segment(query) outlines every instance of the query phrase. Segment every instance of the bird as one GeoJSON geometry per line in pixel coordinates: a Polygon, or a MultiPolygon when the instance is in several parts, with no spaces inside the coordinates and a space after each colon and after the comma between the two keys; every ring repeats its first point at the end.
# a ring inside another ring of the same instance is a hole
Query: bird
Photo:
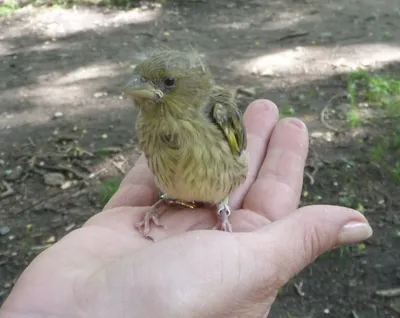
{"type": "Polygon", "coordinates": [[[193,209],[200,205],[205,204],[216,208],[218,223],[212,228],[232,233],[232,227],[229,221],[231,210],[229,203],[229,197],[236,188],[245,182],[248,172],[247,136],[242,114],[238,107],[233,92],[224,87],[216,85],[212,73],[198,52],[164,49],[153,52],[135,66],[132,76],[122,91],[132,100],[135,107],[139,110],[136,120],[135,128],[139,148],[146,158],[149,167],[154,176],[154,180],[160,194],[159,199],[144,215],[143,220],[135,225],[144,236],[149,237],[151,223],[163,227],[159,219],[162,212],[161,203],[175,204],[193,209]]]}

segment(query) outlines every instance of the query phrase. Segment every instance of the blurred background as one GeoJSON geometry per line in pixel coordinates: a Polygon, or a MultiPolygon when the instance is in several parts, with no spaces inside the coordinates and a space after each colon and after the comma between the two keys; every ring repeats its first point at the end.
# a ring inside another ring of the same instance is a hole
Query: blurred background
{"type": "Polygon", "coordinates": [[[139,57],[164,44],[175,49],[192,47],[202,53],[215,75],[216,81],[235,90],[242,110],[255,98],[269,98],[279,106],[281,117],[294,116],[302,118],[309,128],[311,146],[304,179],[302,205],[318,203],[339,204],[354,208],[365,214],[376,233],[365,242],[325,253],[281,290],[271,313],[271,318],[341,317],[400,317],[400,0],[280,0],[272,1],[254,0],[240,1],[218,0],[145,1],[125,0],[6,0],[0,2],[0,304],[4,301],[19,274],[36,255],[82,224],[90,216],[98,212],[116,190],[122,177],[133,165],[139,154],[135,144],[134,126],[136,111],[120,93],[139,57]]]}

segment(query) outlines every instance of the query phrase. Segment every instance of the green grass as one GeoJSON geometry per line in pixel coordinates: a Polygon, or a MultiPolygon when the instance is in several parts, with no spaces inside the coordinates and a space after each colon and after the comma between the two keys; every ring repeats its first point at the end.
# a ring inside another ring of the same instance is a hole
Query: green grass
{"type": "Polygon", "coordinates": [[[0,15],[8,15],[21,8],[20,7],[20,6],[16,1],[12,0],[6,0],[1,4],[0,5],[0,15]]]}
{"type": "Polygon", "coordinates": [[[400,108],[400,79],[395,78],[385,75],[372,74],[367,71],[359,70],[348,74],[347,83],[347,90],[351,107],[357,107],[359,102],[365,102],[379,106],[392,107],[396,109],[400,108]]]}
{"type": "Polygon", "coordinates": [[[295,111],[294,109],[291,105],[287,104],[284,104],[282,108],[280,114],[280,119],[289,117],[293,117],[295,115],[295,111]]]}
{"type": "Polygon", "coordinates": [[[396,162],[394,166],[391,170],[392,177],[394,178],[397,183],[400,183],[400,160],[396,161],[396,162]]]}
{"type": "Polygon", "coordinates": [[[369,78],[369,83],[367,93],[367,99],[372,102],[375,102],[383,106],[387,106],[392,104],[399,104],[398,101],[396,102],[396,95],[400,94],[400,80],[385,76],[380,76],[376,75],[369,78]]]}
{"type": "Polygon", "coordinates": [[[104,204],[108,202],[118,189],[122,180],[120,177],[108,177],[101,186],[100,192],[101,196],[101,199],[104,204]]]}
{"type": "MultiPolygon", "coordinates": [[[[349,103],[351,108],[346,115],[347,122],[349,126],[354,127],[359,126],[366,122],[373,124],[380,130],[369,150],[369,157],[371,161],[396,182],[400,184],[400,144],[400,79],[386,75],[374,74],[361,70],[349,74],[347,80],[347,87],[349,103]],[[359,103],[368,103],[368,119],[364,113],[364,117],[359,103]]],[[[353,207],[354,203],[349,197],[343,197],[339,200],[342,205],[353,207]]],[[[345,254],[345,251],[340,252],[345,254]]]]}
{"type": "Polygon", "coordinates": [[[362,118],[360,113],[358,109],[354,107],[352,107],[352,109],[348,112],[346,114],[346,120],[349,126],[352,127],[357,127],[361,125],[362,123],[362,118]]]}
{"type": "Polygon", "coordinates": [[[386,142],[382,141],[371,147],[370,152],[371,158],[373,162],[377,163],[381,161],[384,157],[386,150],[387,152],[388,147],[386,142]]]}

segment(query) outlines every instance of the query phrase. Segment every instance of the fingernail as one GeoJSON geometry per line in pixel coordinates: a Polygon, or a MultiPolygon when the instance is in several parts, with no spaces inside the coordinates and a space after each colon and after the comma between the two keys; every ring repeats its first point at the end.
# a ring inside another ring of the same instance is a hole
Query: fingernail
{"type": "Polygon", "coordinates": [[[340,243],[345,244],[354,243],[359,242],[368,238],[372,235],[373,231],[369,224],[352,221],[348,223],[343,227],[339,233],[339,239],[340,243]]]}
{"type": "Polygon", "coordinates": [[[292,118],[294,119],[288,119],[289,124],[290,124],[295,127],[302,130],[305,129],[306,126],[305,126],[304,122],[298,119],[292,118]]]}
{"type": "Polygon", "coordinates": [[[263,110],[268,111],[273,108],[271,107],[273,106],[269,100],[259,99],[254,101],[250,104],[252,108],[253,107],[258,107],[263,110]]]}

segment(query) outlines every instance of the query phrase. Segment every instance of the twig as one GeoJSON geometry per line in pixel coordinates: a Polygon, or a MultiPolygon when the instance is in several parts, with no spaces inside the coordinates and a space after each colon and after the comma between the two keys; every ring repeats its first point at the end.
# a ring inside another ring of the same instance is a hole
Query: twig
{"type": "Polygon", "coordinates": [[[76,165],[83,170],[84,170],[89,173],[91,173],[91,171],[88,167],[81,163],[77,160],[74,160],[73,163],[74,164],[76,165]]]}
{"type": "Polygon", "coordinates": [[[288,39],[292,39],[292,38],[304,36],[309,34],[309,32],[305,31],[301,32],[298,32],[285,35],[281,37],[274,41],[280,41],[288,39]]]}
{"type": "Polygon", "coordinates": [[[31,137],[28,137],[28,140],[32,146],[36,148],[36,144],[34,142],[31,137]]]}
{"type": "Polygon", "coordinates": [[[10,184],[3,180],[2,183],[3,185],[6,189],[7,190],[1,193],[0,194],[0,199],[3,199],[14,194],[15,192],[11,186],[10,185],[10,184]]]}
{"type": "Polygon", "coordinates": [[[91,174],[86,178],[88,179],[92,179],[96,177],[104,172],[108,171],[107,170],[106,168],[103,168],[98,171],[91,174]]]}
{"type": "Polygon", "coordinates": [[[330,98],[320,114],[320,120],[324,126],[331,130],[335,132],[342,132],[345,130],[341,130],[332,126],[325,121],[325,114],[327,110],[328,110],[332,103],[332,101],[339,97],[341,97],[344,95],[341,93],[339,93],[330,98]]]}
{"type": "Polygon", "coordinates": [[[154,37],[154,35],[149,32],[138,32],[140,33],[136,33],[136,35],[141,35],[149,37],[154,37]]]}
{"type": "Polygon", "coordinates": [[[336,53],[339,48],[340,48],[341,44],[339,44],[341,43],[337,44],[332,53],[330,59],[331,60],[334,58],[336,53]]]}
{"type": "Polygon", "coordinates": [[[353,311],[351,312],[353,317],[354,318],[359,318],[359,317],[355,310],[351,310],[353,311]]]}
{"type": "Polygon", "coordinates": [[[82,179],[82,180],[86,178],[86,176],[75,170],[75,169],[60,165],[55,166],[41,165],[36,165],[37,167],[48,170],[52,171],[65,172],[69,172],[71,173],[80,179],[82,179]]]}
{"type": "Polygon", "coordinates": [[[303,281],[301,281],[297,284],[298,283],[294,283],[294,286],[298,294],[302,297],[306,296],[305,295],[305,294],[302,289],[303,285],[303,281]]]}
{"type": "Polygon", "coordinates": [[[122,175],[125,175],[126,173],[122,167],[122,166],[126,161],[126,160],[121,163],[121,165],[116,162],[112,160],[111,162],[117,169],[122,175]]]}
{"type": "Polygon", "coordinates": [[[103,148],[95,150],[94,153],[107,153],[111,154],[120,153],[122,151],[120,147],[103,147],[103,148]]]}
{"type": "Polygon", "coordinates": [[[37,158],[36,155],[34,155],[28,160],[29,168],[30,169],[32,169],[36,163],[37,158]]]}
{"type": "Polygon", "coordinates": [[[313,185],[315,182],[314,177],[312,176],[313,175],[305,171],[304,174],[310,181],[310,185],[313,185]]]}
{"type": "Polygon", "coordinates": [[[76,134],[64,134],[62,135],[60,134],[55,136],[55,142],[70,141],[80,140],[78,139],[82,138],[76,134]]]}
{"type": "Polygon", "coordinates": [[[399,288],[395,288],[383,290],[379,290],[375,292],[376,295],[384,297],[395,297],[400,296],[400,286],[399,288]]]}
{"type": "Polygon", "coordinates": [[[82,195],[86,194],[88,191],[88,189],[83,189],[79,190],[71,195],[71,198],[76,198],[81,196],[82,195]]]}
{"type": "Polygon", "coordinates": [[[44,245],[39,245],[33,246],[32,245],[31,250],[35,251],[39,251],[44,250],[51,246],[51,244],[48,244],[44,245]]]}

